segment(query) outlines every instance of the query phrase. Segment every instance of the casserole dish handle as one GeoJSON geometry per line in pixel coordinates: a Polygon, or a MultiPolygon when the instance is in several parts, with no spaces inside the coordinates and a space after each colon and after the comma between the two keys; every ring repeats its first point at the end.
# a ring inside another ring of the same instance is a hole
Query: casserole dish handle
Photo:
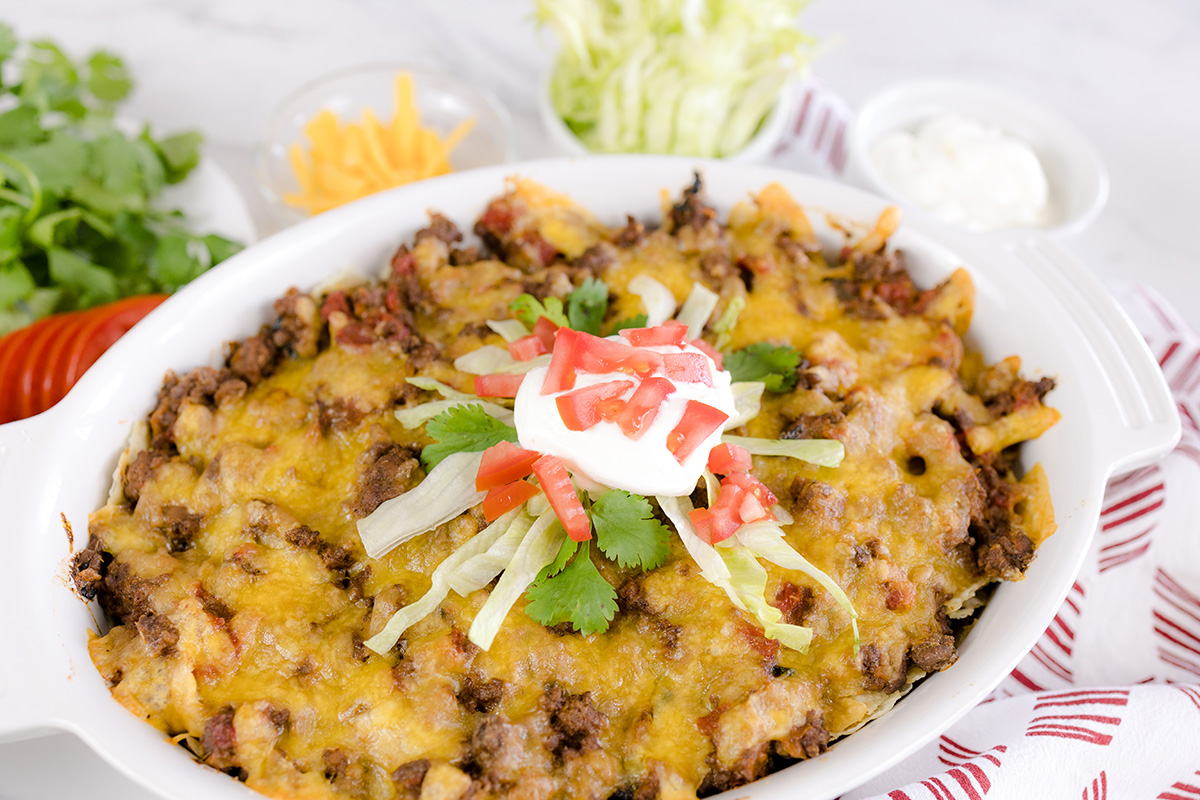
{"type": "Polygon", "coordinates": [[[20,547],[20,538],[30,531],[27,494],[30,488],[29,474],[36,474],[34,463],[39,459],[38,448],[47,414],[27,420],[0,425],[0,508],[4,509],[5,522],[0,527],[0,544],[5,554],[3,564],[7,567],[0,579],[0,607],[15,612],[7,615],[3,644],[0,648],[0,742],[24,739],[54,732],[62,726],[54,724],[57,704],[43,679],[45,649],[35,628],[39,619],[30,606],[36,570],[29,568],[35,547],[20,547]]]}
{"type": "Polygon", "coordinates": [[[1157,362],[1141,335],[1116,301],[1077,260],[1053,240],[1039,236],[1007,240],[1006,247],[1010,253],[1033,271],[1052,291],[1074,323],[1099,368],[1097,375],[1086,388],[1090,412],[1096,414],[1105,436],[1095,443],[1104,463],[1111,464],[1111,474],[1120,474],[1159,459],[1174,447],[1181,435],[1181,422],[1174,398],[1157,362]]]}

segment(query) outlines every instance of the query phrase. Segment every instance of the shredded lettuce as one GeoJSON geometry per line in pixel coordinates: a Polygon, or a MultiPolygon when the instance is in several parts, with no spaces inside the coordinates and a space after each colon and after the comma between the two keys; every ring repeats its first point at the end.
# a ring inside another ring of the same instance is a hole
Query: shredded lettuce
{"type": "Polygon", "coordinates": [[[846,454],[841,441],[829,439],[815,439],[781,440],[747,437],[726,434],[721,437],[722,442],[743,447],[753,455],[774,456],[787,456],[825,467],[838,467],[846,454]]]}
{"type": "Polygon", "coordinates": [[[803,70],[814,42],[796,27],[796,21],[807,0],[689,0],[685,3],[638,0],[601,4],[586,0],[535,0],[537,20],[552,29],[562,45],[550,82],[550,100],[567,125],[593,152],[645,152],[697,156],[724,156],[743,148],[772,108],[785,84],[803,70]]]}
{"type": "Polygon", "coordinates": [[[451,583],[464,567],[480,555],[490,550],[507,534],[522,515],[521,509],[515,509],[507,513],[479,532],[446,558],[432,573],[430,589],[418,600],[396,611],[380,632],[365,641],[365,645],[376,653],[383,654],[392,648],[407,629],[437,608],[453,587],[451,583]]]}
{"type": "Polygon", "coordinates": [[[732,382],[731,389],[733,393],[735,408],[735,414],[725,423],[724,430],[729,430],[741,426],[758,415],[761,411],[762,397],[765,390],[765,383],[757,381],[732,382]]]}
{"type": "Polygon", "coordinates": [[[552,358],[552,354],[548,353],[536,357],[527,361],[516,361],[509,365],[500,368],[497,372],[508,373],[527,373],[535,368],[548,365],[552,358]]]}
{"type": "Polygon", "coordinates": [[[416,428],[447,410],[461,406],[478,405],[489,415],[508,425],[514,425],[514,412],[497,404],[479,399],[473,395],[462,394],[462,397],[425,403],[395,411],[394,416],[405,428],[416,428]]]}
{"type": "Polygon", "coordinates": [[[468,639],[483,650],[487,651],[512,607],[545,566],[555,560],[566,534],[551,509],[537,518],[518,546],[512,558],[505,568],[496,586],[477,614],[468,632],[468,639]]]}
{"type": "Polygon", "coordinates": [[[735,535],[738,542],[755,555],[786,569],[799,571],[810,577],[828,591],[851,618],[855,651],[859,649],[859,636],[857,624],[857,613],[845,592],[830,576],[812,564],[786,542],[783,530],[776,523],[760,522],[741,526],[735,535]]]}
{"type": "Polygon", "coordinates": [[[463,597],[485,586],[509,564],[519,545],[534,523],[534,517],[529,514],[527,509],[523,508],[509,513],[510,523],[499,538],[495,539],[485,551],[477,553],[462,563],[454,573],[447,576],[447,586],[463,597]]]}
{"type": "Polygon", "coordinates": [[[630,280],[626,289],[640,298],[646,311],[647,325],[651,327],[662,324],[674,314],[676,306],[675,298],[670,289],[660,282],[646,274],[640,273],[630,280]]]}
{"type": "Polygon", "coordinates": [[[750,549],[740,546],[715,548],[731,574],[730,582],[747,611],[759,621],[767,637],[775,639],[786,646],[801,653],[807,652],[812,636],[812,629],[781,622],[782,616],[780,610],[768,604],[765,597],[767,574],[750,549]]]}
{"type": "Polygon", "coordinates": [[[730,343],[733,329],[746,305],[746,299],[740,295],[735,295],[730,299],[722,313],[713,326],[713,331],[716,335],[715,347],[719,350],[724,350],[730,343]]]}
{"type": "Polygon", "coordinates": [[[707,505],[711,508],[716,502],[719,494],[720,484],[718,479],[714,473],[709,469],[705,468],[702,474],[705,482],[707,501],[707,505]]]}
{"type": "Polygon", "coordinates": [[[719,295],[699,282],[695,282],[676,318],[680,322],[688,326],[687,339],[692,340],[700,337],[719,299],[719,295]]]}
{"type": "Polygon", "coordinates": [[[514,365],[516,362],[506,348],[495,345],[484,345],[459,357],[453,362],[454,368],[462,372],[475,375],[483,375],[495,373],[505,367],[514,365]]]}
{"type": "Polygon", "coordinates": [[[417,486],[405,493],[386,501],[368,516],[358,521],[357,528],[367,554],[373,558],[379,558],[401,543],[447,522],[482,501],[487,493],[475,491],[475,479],[482,457],[482,452],[463,451],[446,456],[417,486]]]}
{"type": "Polygon", "coordinates": [[[460,391],[440,381],[431,378],[420,376],[413,376],[405,379],[407,383],[427,391],[435,391],[442,395],[444,398],[453,400],[458,399],[469,398],[474,399],[474,395],[460,391]]]}
{"type": "Polygon", "coordinates": [[[505,319],[503,320],[487,320],[486,323],[490,329],[499,335],[507,342],[512,342],[529,335],[530,331],[522,322],[516,319],[505,319]]]}
{"type": "Polygon", "coordinates": [[[712,546],[706,543],[698,537],[690,521],[689,515],[693,508],[688,497],[676,497],[656,496],[656,501],[671,522],[689,554],[700,568],[702,577],[725,592],[737,607],[747,610],[730,581],[730,571],[724,561],[712,546]]]}

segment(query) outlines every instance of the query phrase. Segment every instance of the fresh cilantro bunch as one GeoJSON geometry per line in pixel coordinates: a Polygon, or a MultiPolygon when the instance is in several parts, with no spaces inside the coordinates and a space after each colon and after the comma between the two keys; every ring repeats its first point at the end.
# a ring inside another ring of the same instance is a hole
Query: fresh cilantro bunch
{"type": "Polygon", "coordinates": [[[775,346],[764,342],[760,342],[728,354],[724,360],[724,368],[729,371],[734,382],[749,381],[763,381],[768,391],[779,393],[787,392],[794,388],[797,382],[797,370],[801,361],[801,354],[790,346],[775,346]]]}
{"type": "Polygon", "coordinates": [[[0,170],[0,335],[54,312],[91,307],[131,295],[174,290],[240,249],[239,245],[215,235],[199,236],[188,230],[180,213],[155,207],[154,200],[166,185],[182,181],[199,162],[201,137],[193,131],[156,139],[145,126],[134,135],[113,120],[117,106],[130,92],[133,82],[121,58],[101,50],[76,63],[50,41],[33,41],[21,47],[11,27],[0,23],[0,74],[14,79],[0,84],[0,170]]]}

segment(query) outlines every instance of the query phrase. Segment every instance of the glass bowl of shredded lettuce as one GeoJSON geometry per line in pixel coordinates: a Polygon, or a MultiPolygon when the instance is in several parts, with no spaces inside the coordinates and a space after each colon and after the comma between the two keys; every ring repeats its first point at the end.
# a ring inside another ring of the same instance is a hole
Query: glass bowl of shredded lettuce
{"type": "Polygon", "coordinates": [[[599,3],[588,0],[535,0],[537,21],[557,38],[560,48],[540,96],[542,121],[555,144],[569,153],[651,153],[757,161],[768,156],[787,122],[788,85],[803,73],[815,41],[796,26],[807,0],[613,0],[599,3]]]}

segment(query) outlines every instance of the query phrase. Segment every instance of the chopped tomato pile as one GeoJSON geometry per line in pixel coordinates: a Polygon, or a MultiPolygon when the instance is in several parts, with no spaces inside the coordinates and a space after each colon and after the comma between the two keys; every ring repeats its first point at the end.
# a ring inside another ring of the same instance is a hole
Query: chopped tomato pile
{"type": "Polygon", "coordinates": [[[760,481],[748,473],[752,463],[750,453],[740,446],[722,443],[711,450],[708,461],[709,470],[719,475],[724,475],[716,501],[710,508],[698,508],[690,512],[690,518],[698,536],[708,544],[715,544],[732,536],[742,524],[776,519],[769,509],[778,502],[778,498],[760,481]]]}

